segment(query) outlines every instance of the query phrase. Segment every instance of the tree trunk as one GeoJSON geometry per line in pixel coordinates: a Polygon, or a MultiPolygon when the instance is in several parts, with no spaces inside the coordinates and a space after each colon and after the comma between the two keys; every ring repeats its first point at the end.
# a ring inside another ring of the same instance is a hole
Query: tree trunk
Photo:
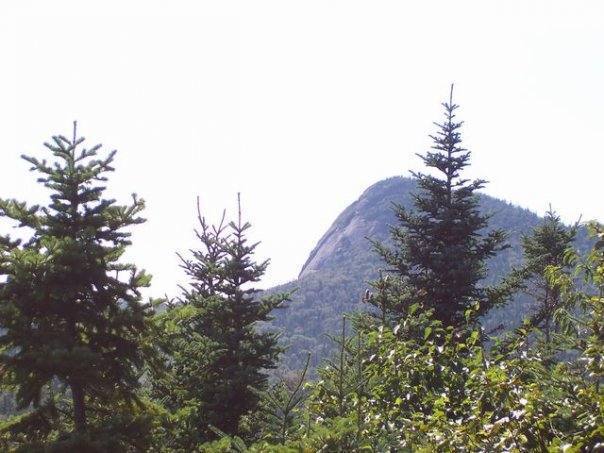
{"type": "Polygon", "coordinates": [[[85,397],[84,390],[81,384],[77,383],[73,383],[69,386],[71,387],[73,403],[73,411],[75,428],[77,432],[82,432],[86,431],[85,397]]]}

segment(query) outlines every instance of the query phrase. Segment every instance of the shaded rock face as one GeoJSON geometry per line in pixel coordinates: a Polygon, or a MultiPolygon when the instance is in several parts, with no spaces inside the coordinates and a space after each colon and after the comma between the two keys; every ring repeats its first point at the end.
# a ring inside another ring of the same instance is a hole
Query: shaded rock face
{"type": "MultiPolygon", "coordinates": [[[[376,278],[383,263],[373,251],[369,238],[388,243],[390,226],[397,224],[393,209],[393,202],[413,210],[413,194],[418,191],[413,179],[401,177],[393,177],[374,184],[340,214],[312,251],[302,269],[297,280],[274,288],[268,292],[296,290],[289,308],[277,312],[273,325],[282,331],[283,342],[288,348],[284,357],[284,364],[292,368],[299,368],[305,359],[307,352],[311,352],[315,366],[331,352],[331,343],[325,334],[337,333],[343,314],[366,309],[360,301],[360,296],[368,286],[368,282],[376,278]]],[[[500,280],[514,267],[522,263],[521,237],[540,223],[541,219],[537,214],[493,197],[480,194],[480,211],[491,216],[488,229],[501,229],[507,232],[510,247],[488,261],[485,284],[491,284],[500,280]]],[[[521,296],[510,302],[507,306],[491,311],[484,320],[485,329],[491,329],[502,325],[508,329],[517,326],[525,315],[531,311],[532,301],[527,297],[521,296]]],[[[587,235],[582,231],[579,235],[577,246],[581,249],[588,249],[587,235]]]]}
{"type": "Polygon", "coordinates": [[[395,220],[392,210],[393,201],[407,206],[411,204],[411,193],[416,189],[415,184],[410,178],[394,177],[379,182],[367,189],[358,200],[354,202],[341,213],[310,254],[298,277],[301,280],[313,272],[340,266],[346,258],[351,256],[358,257],[359,254],[366,255],[371,249],[368,238],[384,240],[388,237],[388,228],[395,220]]]}

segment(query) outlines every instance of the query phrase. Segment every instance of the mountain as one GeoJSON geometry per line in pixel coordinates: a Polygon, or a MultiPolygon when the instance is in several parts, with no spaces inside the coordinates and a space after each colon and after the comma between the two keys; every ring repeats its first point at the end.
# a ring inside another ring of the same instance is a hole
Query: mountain
{"type": "MultiPolygon", "coordinates": [[[[312,251],[302,269],[297,280],[272,288],[269,292],[296,290],[289,308],[278,311],[272,325],[281,331],[284,344],[288,347],[284,357],[284,364],[293,369],[300,367],[309,351],[312,355],[312,365],[316,366],[331,352],[332,344],[326,334],[332,334],[338,331],[343,314],[364,309],[360,300],[368,282],[376,278],[381,265],[380,259],[373,251],[368,238],[389,242],[389,225],[397,224],[392,207],[395,202],[412,209],[412,194],[417,190],[413,179],[402,177],[393,177],[374,184],[340,214],[312,251]]],[[[491,216],[489,229],[502,229],[508,233],[509,247],[487,262],[488,273],[485,284],[495,283],[508,273],[512,267],[522,263],[521,237],[540,223],[541,218],[535,213],[487,195],[480,194],[480,211],[491,216]]],[[[518,296],[506,306],[489,312],[483,321],[485,328],[490,329],[502,324],[507,329],[517,326],[531,309],[531,300],[524,296],[518,296]]],[[[580,231],[577,240],[578,249],[588,249],[588,240],[585,231],[580,231]]]]}

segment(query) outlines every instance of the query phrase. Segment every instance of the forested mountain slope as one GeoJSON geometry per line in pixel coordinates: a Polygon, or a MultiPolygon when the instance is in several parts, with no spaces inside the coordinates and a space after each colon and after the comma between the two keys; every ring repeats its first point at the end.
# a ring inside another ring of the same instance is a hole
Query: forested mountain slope
{"type": "MultiPolygon", "coordinates": [[[[368,286],[367,282],[375,278],[382,264],[367,238],[388,242],[389,226],[395,224],[392,202],[399,203],[408,208],[412,208],[412,195],[416,190],[415,182],[411,178],[393,177],[374,184],[340,214],[312,251],[302,269],[297,280],[272,288],[270,292],[296,289],[289,308],[277,311],[273,325],[282,331],[282,341],[289,347],[283,360],[289,368],[298,368],[306,356],[307,351],[312,352],[312,364],[316,365],[331,351],[331,343],[325,334],[336,332],[343,313],[366,309],[361,302],[361,295],[368,286]]],[[[522,262],[521,237],[540,223],[541,217],[530,211],[484,194],[480,198],[481,211],[491,214],[490,228],[502,229],[507,232],[510,248],[501,252],[489,261],[486,283],[494,283],[507,274],[512,267],[522,262]]],[[[530,301],[527,297],[520,295],[507,305],[488,314],[484,322],[485,328],[492,329],[502,324],[507,329],[515,327],[530,310],[530,301]]],[[[588,242],[586,232],[580,229],[577,240],[577,248],[586,250],[588,242]]]]}

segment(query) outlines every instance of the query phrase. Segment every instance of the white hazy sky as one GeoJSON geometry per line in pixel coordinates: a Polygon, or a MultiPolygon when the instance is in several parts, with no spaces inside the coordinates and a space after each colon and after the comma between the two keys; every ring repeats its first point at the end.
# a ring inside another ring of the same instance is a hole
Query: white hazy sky
{"type": "Polygon", "coordinates": [[[254,225],[253,238],[262,241],[258,255],[273,259],[264,287],[294,279],[313,246],[339,213],[367,187],[383,178],[422,168],[415,153],[427,150],[433,120],[440,120],[440,103],[447,95],[450,82],[455,82],[465,143],[474,152],[469,176],[489,179],[487,193],[542,213],[551,202],[566,220],[604,218],[601,199],[604,131],[604,1],[349,1],[244,1],[240,2],[122,1],[51,1],[3,0],[0,6],[0,118],[1,141],[0,196],[38,201],[42,195],[20,154],[43,155],[42,142],[59,133],[68,134],[75,118],[87,139],[119,150],[110,184],[110,194],[125,202],[134,190],[148,201],[147,222],[136,230],[129,258],[155,275],[151,295],[176,294],[176,282],[184,280],[174,252],[194,246],[195,196],[200,195],[204,211],[214,220],[225,206],[234,214],[237,191],[242,192],[244,212],[254,225]]]}

